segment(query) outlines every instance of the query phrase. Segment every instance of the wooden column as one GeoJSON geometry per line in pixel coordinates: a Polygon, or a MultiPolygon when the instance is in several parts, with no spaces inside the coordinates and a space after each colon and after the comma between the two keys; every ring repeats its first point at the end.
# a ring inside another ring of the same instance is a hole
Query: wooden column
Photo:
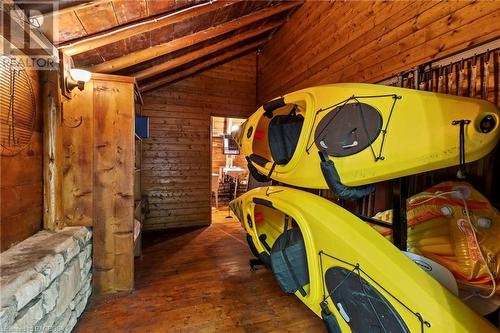
{"type": "Polygon", "coordinates": [[[132,290],[134,281],[133,223],[134,197],[134,78],[100,75],[94,77],[93,83],[94,87],[94,219],[93,223],[94,247],[94,289],[97,294],[132,290]]]}
{"type": "Polygon", "coordinates": [[[44,71],[42,83],[43,91],[42,96],[43,126],[43,170],[44,192],[44,209],[43,220],[45,229],[53,230],[61,228],[64,226],[62,211],[62,135],[60,107],[59,78],[57,71],[44,71]]]}
{"type": "Polygon", "coordinates": [[[133,286],[134,268],[133,236],[134,190],[134,86],[135,82],[133,78],[113,75],[93,74],[91,80],[86,83],[83,92],[76,89],[72,92],[72,98],[64,101],[62,114],[64,118],[63,137],[64,158],[63,171],[63,204],[65,224],[93,226],[93,274],[95,295],[131,290],[133,286]]]}

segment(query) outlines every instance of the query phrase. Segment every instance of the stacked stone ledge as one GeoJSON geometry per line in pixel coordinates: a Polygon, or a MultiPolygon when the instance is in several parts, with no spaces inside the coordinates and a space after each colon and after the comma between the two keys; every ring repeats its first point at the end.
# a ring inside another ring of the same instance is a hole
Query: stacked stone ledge
{"type": "Polygon", "coordinates": [[[59,231],[41,231],[31,237],[0,254],[0,332],[16,333],[21,332],[71,332],[87,303],[92,291],[92,256],[91,229],[84,227],[69,227],[59,231]]]}

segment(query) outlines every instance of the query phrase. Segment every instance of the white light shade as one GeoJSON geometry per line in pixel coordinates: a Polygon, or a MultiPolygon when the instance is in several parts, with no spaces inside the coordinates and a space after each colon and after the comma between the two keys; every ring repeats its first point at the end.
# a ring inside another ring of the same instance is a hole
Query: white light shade
{"type": "Polygon", "coordinates": [[[233,125],[231,128],[231,132],[234,132],[238,130],[239,129],[239,125],[233,125]]]}
{"type": "Polygon", "coordinates": [[[80,69],[78,69],[72,68],[74,69],[70,69],[70,73],[71,77],[73,80],[79,82],[77,81],[87,82],[89,81],[91,77],[91,73],[88,71],[80,69]]]}

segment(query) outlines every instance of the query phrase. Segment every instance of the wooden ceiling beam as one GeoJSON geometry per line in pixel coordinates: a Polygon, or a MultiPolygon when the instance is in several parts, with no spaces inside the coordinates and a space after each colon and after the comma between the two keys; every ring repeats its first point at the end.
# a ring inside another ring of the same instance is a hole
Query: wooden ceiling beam
{"type": "Polygon", "coordinates": [[[265,38],[236,49],[227,52],[203,62],[190,67],[187,69],[178,72],[171,75],[165,76],[157,80],[138,86],[141,93],[164,85],[169,84],[192,75],[196,73],[223,62],[234,57],[241,55],[246,52],[256,49],[264,44],[270,38],[265,38]]]}
{"type": "Polygon", "coordinates": [[[283,24],[285,20],[275,22],[266,24],[256,29],[245,32],[211,45],[159,64],[150,68],[131,74],[133,76],[138,80],[143,80],[156,75],[183,65],[197,59],[219,51],[259,35],[277,28],[283,24]]]}
{"type": "Polygon", "coordinates": [[[169,42],[135,52],[104,62],[89,68],[90,72],[111,73],[129,67],[138,63],[144,62],[181,49],[222,35],[276,15],[290,10],[300,5],[302,2],[289,2],[282,5],[273,6],[222,24],[170,41],[169,42]]]}
{"type": "Polygon", "coordinates": [[[75,41],[67,42],[59,45],[58,48],[68,55],[76,55],[109,44],[143,33],[170,25],[181,21],[208,13],[236,3],[238,1],[226,1],[214,0],[211,2],[204,3],[192,7],[155,18],[150,17],[138,22],[122,25],[106,31],[89,36],[84,37],[75,41]]]}

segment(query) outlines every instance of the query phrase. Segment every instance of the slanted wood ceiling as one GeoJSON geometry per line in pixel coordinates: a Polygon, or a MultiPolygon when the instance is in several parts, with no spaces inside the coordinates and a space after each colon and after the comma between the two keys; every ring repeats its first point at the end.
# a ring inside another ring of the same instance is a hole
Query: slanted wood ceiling
{"type": "Polygon", "coordinates": [[[242,1],[168,0],[99,0],[43,14],[43,22],[56,22],[59,28],[52,32],[49,24],[42,26],[45,34],[59,49],[72,56],[76,68],[85,68],[93,72],[111,73],[136,77],[142,92],[159,86],[171,83],[257,49],[267,42],[275,31],[283,24],[292,10],[301,5],[302,1],[242,1]]]}

